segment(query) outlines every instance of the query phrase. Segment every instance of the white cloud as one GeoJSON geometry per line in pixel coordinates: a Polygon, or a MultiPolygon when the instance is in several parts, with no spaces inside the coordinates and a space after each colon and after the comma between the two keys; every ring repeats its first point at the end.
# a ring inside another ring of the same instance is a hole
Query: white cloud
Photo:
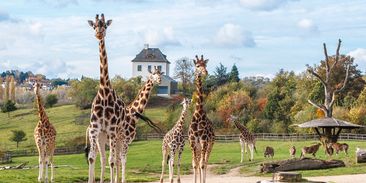
{"type": "Polygon", "coordinates": [[[362,48],[358,48],[348,53],[348,55],[349,55],[355,58],[356,61],[361,62],[366,62],[366,49],[362,48]]]}
{"type": "Polygon", "coordinates": [[[276,9],[285,4],[289,1],[287,0],[240,0],[240,4],[244,7],[249,9],[254,10],[270,11],[276,9]]]}
{"type": "Polygon", "coordinates": [[[215,38],[215,42],[220,45],[222,46],[235,47],[239,47],[243,46],[248,47],[254,47],[256,44],[252,35],[250,31],[244,31],[241,27],[241,26],[229,23],[221,27],[218,31],[215,38]]]}
{"type": "Polygon", "coordinates": [[[149,44],[160,47],[171,46],[177,46],[181,45],[181,44],[177,38],[175,37],[173,28],[171,27],[166,27],[161,30],[162,29],[153,29],[149,28],[143,32],[144,41],[149,44]]]}
{"type": "Polygon", "coordinates": [[[301,29],[308,31],[317,31],[318,29],[317,25],[313,24],[315,23],[310,19],[304,18],[305,19],[300,19],[302,20],[298,21],[297,26],[301,29]]]}

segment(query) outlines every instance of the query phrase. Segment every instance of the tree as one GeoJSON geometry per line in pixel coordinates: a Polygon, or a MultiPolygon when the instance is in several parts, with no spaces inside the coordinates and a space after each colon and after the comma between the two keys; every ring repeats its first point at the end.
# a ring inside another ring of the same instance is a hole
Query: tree
{"type": "Polygon", "coordinates": [[[176,61],[176,65],[174,71],[174,78],[179,79],[180,79],[182,83],[182,88],[184,96],[185,95],[188,93],[191,93],[190,90],[192,87],[192,83],[194,75],[194,71],[192,62],[186,57],[185,57],[176,61]]]}
{"type": "Polygon", "coordinates": [[[12,130],[12,134],[13,133],[9,140],[17,143],[17,149],[20,142],[25,141],[28,139],[24,137],[26,137],[26,133],[24,131],[20,130],[12,130]]]}
{"type": "Polygon", "coordinates": [[[53,94],[49,94],[48,96],[47,94],[46,101],[46,107],[53,107],[56,103],[57,105],[58,100],[57,95],[53,94]]]}
{"type": "Polygon", "coordinates": [[[2,101],[3,100],[4,90],[2,85],[3,83],[2,77],[0,77],[0,101],[2,101]]]}
{"type": "Polygon", "coordinates": [[[238,69],[235,64],[232,66],[232,68],[230,73],[229,80],[232,82],[239,82],[239,80],[240,82],[238,69]]]}
{"type": "Polygon", "coordinates": [[[7,100],[3,105],[1,108],[1,111],[4,113],[8,113],[8,117],[10,118],[10,112],[15,111],[17,109],[15,105],[15,102],[11,101],[12,100],[7,100]]]}
{"type": "Polygon", "coordinates": [[[340,38],[337,46],[336,55],[332,56],[328,56],[327,48],[324,42],[323,46],[325,57],[325,61],[321,61],[325,67],[319,67],[316,69],[307,65],[308,71],[320,81],[324,89],[324,104],[320,104],[310,99],[309,98],[308,102],[317,108],[322,110],[326,117],[332,117],[333,111],[333,106],[336,100],[336,96],[345,89],[350,76],[350,67],[354,60],[350,56],[340,55],[339,51],[341,44],[340,38]],[[342,64],[345,69],[336,71],[335,69],[338,67],[342,67],[342,64]],[[338,72],[342,70],[342,73],[338,72]]]}
{"type": "MultiPolygon", "coordinates": [[[[283,123],[287,128],[291,121],[291,109],[295,104],[295,100],[294,95],[296,88],[296,77],[294,72],[290,72],[281,70],[276,75],[272,82],[270,83],[269,90],[268,98],[263,112],[265,118],[275,121],[278,123],[283,123]]],[[[277,125],[281,126],[283,124],[279,124],[277,125]]]]}
{"type": "Polygon", "coordinates": [[[9,100],[9,96],[10,86],[10,80],[9,76],[6,76],[5,83],[5,96],[4,100],[6,101],[9,100]]]}
{"type": "Polygon", "coordinates": [[[92,102],[95,97],[97,93],[97,87],[99,83],[97,80],[91,79],[92,78],[83,77],[80,82],[77,80],[71,81],[71,90],[69,94],[73,99],[74,102],[75,100],[75,105],[80,108],[82,109],[86,109],[91,107],[92,102]]]}
{"type": "Polygon", "coordinates": [[[216,67],[216,69],[214,73],[217,85],[218,86],[220,86],[224,84],[229,80],[229,76],[227,72],[227,68],[220,63],[220,65],[216,67]]]}
{"type": "Polygon", "coordinates": [[[16,100],[15,92],[16,86],[14,76],[10,76],[9,92],[10,96],[10,100],[11,100],[15,102],[16,100]]]}

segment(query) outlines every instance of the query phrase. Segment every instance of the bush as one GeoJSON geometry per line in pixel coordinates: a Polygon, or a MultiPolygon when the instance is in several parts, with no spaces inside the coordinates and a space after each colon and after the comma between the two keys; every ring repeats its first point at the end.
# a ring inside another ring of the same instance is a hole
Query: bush
{"type": "Polygon", "coordinates": [[[57,105],[58,100],[57,95],[53,94],[49,94],[48,96],[47,94],[45,105],[47,107],[53,107],[56,103],[57,105]]]}
{"type": "Polygon", "coordinates": [[[15,111],[17,109],[15,105],[15,102],[11,101],[12,100],[7,100],[3,105],[1,108],[1,111],[4,113],[8,113],[8,117],[10,117],[10,112],[15,111]]]}

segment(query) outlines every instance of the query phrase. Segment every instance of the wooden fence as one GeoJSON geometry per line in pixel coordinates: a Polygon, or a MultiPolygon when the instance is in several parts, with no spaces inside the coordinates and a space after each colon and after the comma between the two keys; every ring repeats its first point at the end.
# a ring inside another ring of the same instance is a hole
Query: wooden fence
{"type": "MultiPolygon", "coordinates": [[[[314,140],[318,140],[318,136],[315,134],[290,134],[282,133],[284,134],[278,133],[254,133],[254,137],[255,136],[257,140],[274,141],[282,140],[285,141],[299,141],[314,140]]],[[[356,134],[344,133],[339,136],[339,140],[366,140],[366,134],[356,134]]],[[[239,134],[234,134],[232,135],[216,135],[215,139],[217,140],[215,141],[226,142],[234,142],[239,141],[239,134]]],[[[158,140],[163,138],[165,136],[158,134],[144,134],[137,139],[140,140],[158,140]]],[[[187,135],[185,137],[187,140],[187,135]]]]}
{"type": "MultiPolygon", "coordinates": [[[[255,133],[256,140],[275,141],[280,141],[278,140],[287,141],[301,141],[312,140],[317,141],[319,137],[315,134],[289,134],[267,133],[255,133]]],[[[26,150],[22,150],[8,151],[9,156],[7,160],[0,159],[0,163],[4,161],[11,161],[11,157],[28,156],[37,156],[39,152],[35,149],[30,149],[26,150]]],[[[85,152],[83,147],[60,147],[55,149],[55,155],[77,154],[85,152]]],[[[366,134],[353,134],[345,133],[340,135],[339,140],[357,140],[359,141],[366,140],[366,134]]],[[[223,142],[235,142],[239,141],[239,134],[234,134],[232,135],[216,135],[216,141],[223,142]]],[[[136,140],[161,140],[164,136],[160,134],[145,134],[136,138],[136,140]]],[[[184,137],[187,139],[187,136],[184,137]]]]}

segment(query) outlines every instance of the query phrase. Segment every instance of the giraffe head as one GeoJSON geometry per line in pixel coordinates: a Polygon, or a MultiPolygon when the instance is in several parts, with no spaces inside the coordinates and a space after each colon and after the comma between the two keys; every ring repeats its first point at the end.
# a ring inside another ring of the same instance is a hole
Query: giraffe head
{"type": "Polygon", "coordinates": [[[206,76],[208,73],[206,69],[206,64],[207,66],[208,59],[204,59],[202,54],[200,59],[196,54],[196,59],[194,60],[193,61],[195,65],[195,75],[204,76],[206,76]]]}
{"type": "Polygon", "coordinates": [[[154,67],[154,72],[152,72],[149,70],[150,75],[149,75],[148,79],[153,81],[154,84],[160,84],[161,82],[161,77],[164,73],[165,72],[161,72],[155,65],[154,67]]]}
{"type": "Polygon", "coordinates": [[[181,103],[182,107],[183,105],[183,109],[187,109],[191,103],[191,99],[185,98],[184,98],[182,102],[181,103]]]}
{"type": "Polygon", "coordinates": [[[104,14],[101,14],[101,19],[99,19],[99,15],[97,14],[94,23],[92,20],[88,20],[89,25],[95,30],[95,37],[99,40],[105,39],[104,38],[106,34],[106,30],[108,26],[112,23],[112,20],[105,21],[104,14]]]}

